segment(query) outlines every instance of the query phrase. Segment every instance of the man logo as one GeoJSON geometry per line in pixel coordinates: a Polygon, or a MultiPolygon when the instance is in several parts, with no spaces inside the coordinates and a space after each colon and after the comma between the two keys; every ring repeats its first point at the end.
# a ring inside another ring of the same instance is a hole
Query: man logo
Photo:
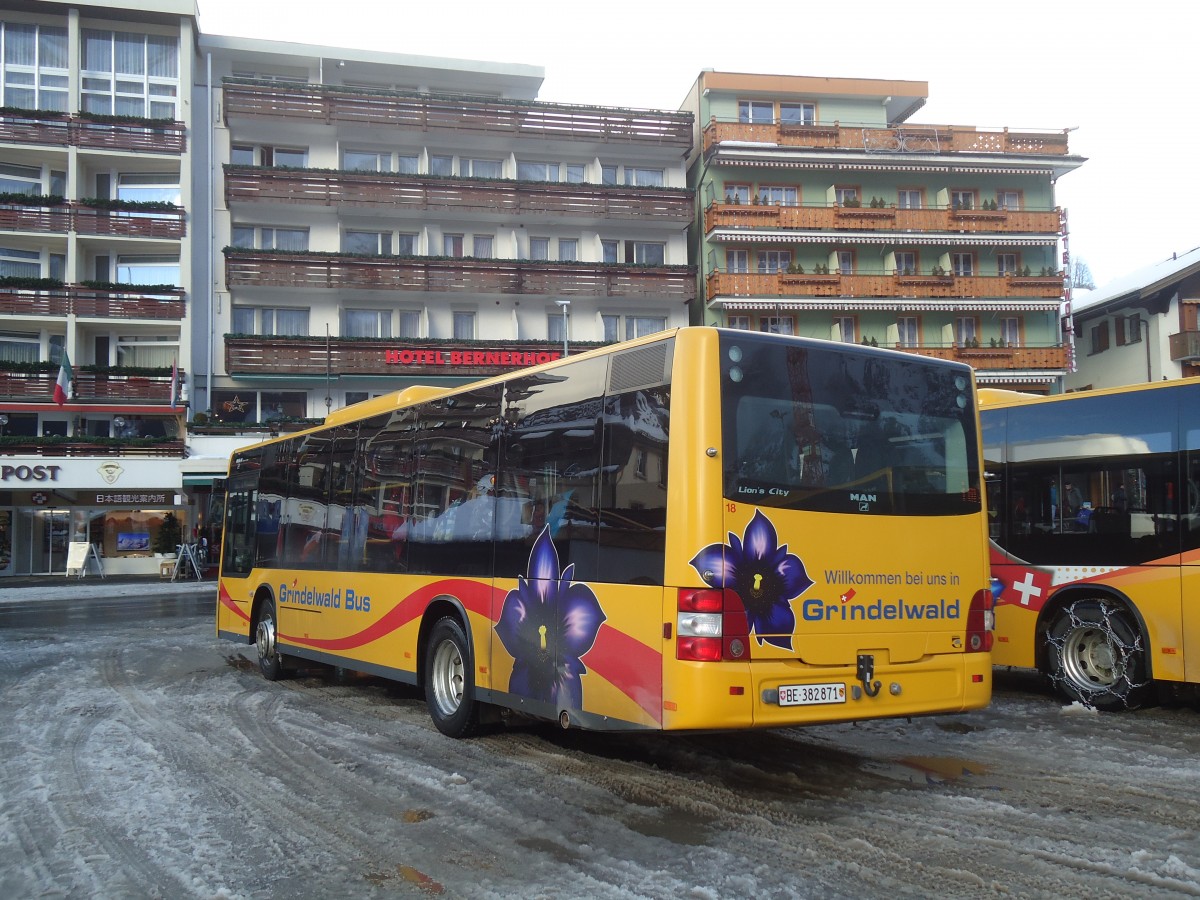
{"type": "Polygon", "coordinates": [[[863,504],[877,502],[878,499],[876,494],[869,494],[850,492],[850,499],[853,501],[857,501],[863,504]]]}

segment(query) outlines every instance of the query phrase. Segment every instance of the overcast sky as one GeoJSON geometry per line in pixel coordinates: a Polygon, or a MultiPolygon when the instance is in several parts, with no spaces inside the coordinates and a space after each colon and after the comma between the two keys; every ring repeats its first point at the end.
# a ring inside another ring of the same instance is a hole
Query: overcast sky
{"type": "Polygon", "coordinates": [[[700,70],[927,81],[930,99],[912,122],[1030,130],[1072,128],[1070,150],[1089,161],[1058,183],[1058,201],[1069,210],[1070,252],[1088,263],[1099,285],[1200,245],[1200,181],[1193,163],[1200,140],[1195,91],[1198,84],[1195,17],[1181,1],[1149,0],[1121,7],[1109,0],[1020,0],[984,5],[951,0],[930,0],[908,8],[880,0],[844,0],[826,5],[800,0],[766,0],[732,5],[621,0],[586,5],[530,0],[519,4],[458,0],[446,3],[385,0],[197,0],[202,30],[209,33],[538,66],[546,71],[540,99],[558,102],[677,110],[700,70]]]}

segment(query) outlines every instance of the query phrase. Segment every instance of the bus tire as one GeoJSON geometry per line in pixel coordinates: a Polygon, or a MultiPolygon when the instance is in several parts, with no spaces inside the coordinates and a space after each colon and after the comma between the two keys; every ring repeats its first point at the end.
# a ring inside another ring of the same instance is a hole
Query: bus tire
{"type": "Polygon", "coordinates": [[[265,598],[260,606],[255,629],[255,644],[257,648],[259,667],[262,674],[268,681],[276,681],[282,678],[284,674],[283,660],[277,645],[277,619],[273,599],[265,598]]]}
{"type": "Polygon", "coordinates": [[[479,723],[479,709],[474,697],[473,666],[469,645],[461,625],[453,617],[444,617],[437,622],[432,629],[426,651],[424,669],[424,687],[429,713],[437,729],[445,735],[454,738],[468,737],[477,731],[479,723]]]}
{"type": "Polygon", "coordinates": [[[1067,699],[1104,711],[1136,709],[1145,702],[1152,686],[1148,678],[1144,636],[1125,608],[1104,597],[1074,600],[1060,610],[1051,622],[1047,635],[1047,674],[1058,693],[1067,699]]]}

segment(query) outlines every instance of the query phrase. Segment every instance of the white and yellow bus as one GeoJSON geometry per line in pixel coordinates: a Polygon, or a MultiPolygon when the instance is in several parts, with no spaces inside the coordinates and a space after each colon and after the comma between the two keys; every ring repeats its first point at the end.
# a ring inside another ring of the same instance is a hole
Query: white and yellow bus
{"type": "Polygon", "coordinates": [[[1135,707],[1155,698],[1160,691],[1192,694],[1200,683],[1200,381],[1175,381],[1038,398],[1004,391],[980,390],[996,595],[996,665],[1040,669],[1063,697],[1108,711],[1135,707]]]}
{"type": "Polygon", "coordinates": [[[304,662],[322,663],[422,686],[434,724],[447,735],[467,736],[482,722],[516,714],[596,730],[693,730],[762,728],[970,710],[988,704],[991,690],[991,602],[974,381],[969,367],[895,352],[766,334],[698,327],[669,331],[454,389],[411,388],[333,413],[322,427],[244,449],[231,458],[216,627],[221,637],[256,645],[262,673],[272,680],[304,662]]]}

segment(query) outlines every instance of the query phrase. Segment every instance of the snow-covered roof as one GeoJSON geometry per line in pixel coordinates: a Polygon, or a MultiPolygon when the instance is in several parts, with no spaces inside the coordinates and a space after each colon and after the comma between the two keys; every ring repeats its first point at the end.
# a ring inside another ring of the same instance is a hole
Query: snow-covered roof
{"type": "Polygon", "coordinates": [[[1075,295],[1073,311],[1076,315],[1115,301],[1140,299],[1200,271],[1200,246],[1180,254],[1174,254],[1169,258],[1153,265],[1142,268],[1114,280],[1090,292],[1075,295]]]}

